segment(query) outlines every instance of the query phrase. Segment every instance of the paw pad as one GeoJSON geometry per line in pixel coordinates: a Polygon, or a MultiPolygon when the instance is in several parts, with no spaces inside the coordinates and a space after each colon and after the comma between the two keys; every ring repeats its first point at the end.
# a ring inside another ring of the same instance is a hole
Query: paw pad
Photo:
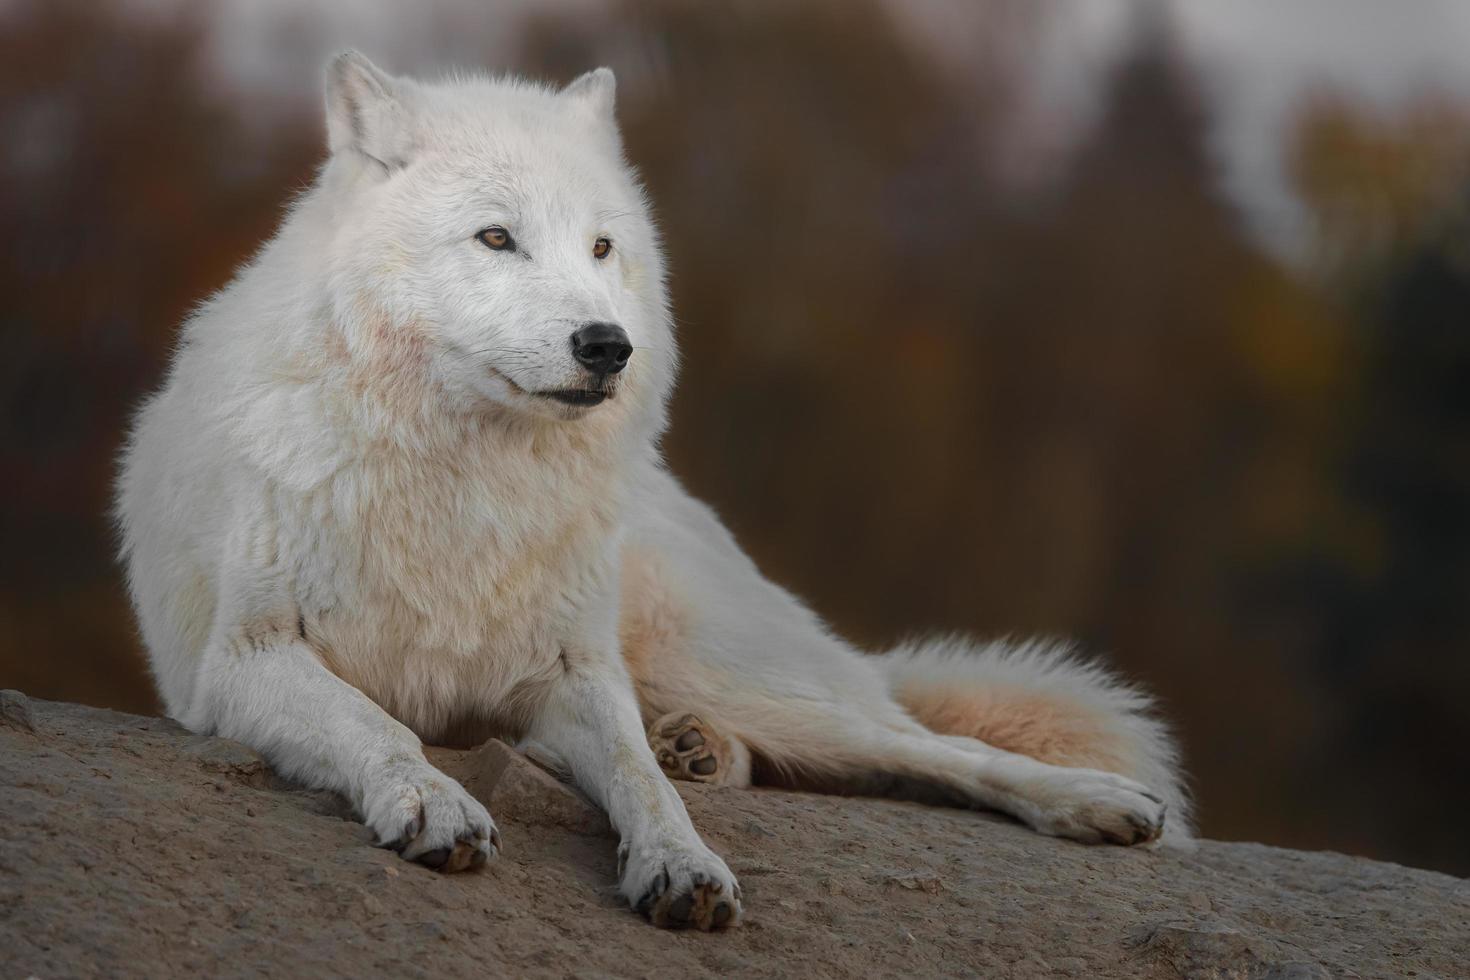
{"type": "Polygon", "coordinates": [[[661,768],[669,778],[700,782],[715,782],[722,769],[726,768],[724,742],[696,715],[676,713],[665,717],[654,723],[649,732],[649,741],[661,768]]]}

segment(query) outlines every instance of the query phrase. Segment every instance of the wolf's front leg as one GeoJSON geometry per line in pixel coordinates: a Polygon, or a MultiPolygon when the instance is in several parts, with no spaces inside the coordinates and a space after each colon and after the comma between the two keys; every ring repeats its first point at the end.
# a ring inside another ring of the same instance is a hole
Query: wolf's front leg
{"type": "Polygon", "coordinates": [[[480,866],[499,849],[499,833],[486,809],[453,780],[426,762],[418,737],[355,688],[331,673],[293,631],[241,630],[210,645],[203,659],[193,699],[179,720],[190,729],[238,740],[260,752],[277,772],[315,787],[331,789],[346,795],[382,845],[394,847],[404,857],[445,872],[480,866]]]}
{"type": "Polygon", "coordinates": [[[575,783],[604,808],[621,836],[619,851],[620,892],[632,906],[660,927],[717,930],[737,925],[741,914],[740,889],[727,864],[704,844],[692,826],[679,795],[661,772],[644,735],[632,686],[620,663],[610,659],[569,667],[554,683],[527,736],[551,751],[567,766],[575,783]]]}

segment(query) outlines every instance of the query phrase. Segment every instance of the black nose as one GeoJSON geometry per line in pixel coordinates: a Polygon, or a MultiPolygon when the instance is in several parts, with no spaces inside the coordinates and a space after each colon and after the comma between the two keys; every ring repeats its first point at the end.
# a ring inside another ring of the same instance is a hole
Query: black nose
{"type": "Polygon", "coordinates": [[[633,351],[628,334],[620,327],[611,323],[594,322],[583,326],[571,335],[573,354],[577,361],[590,371],[603,375],[618,373],[625,367],[633,351]]]}

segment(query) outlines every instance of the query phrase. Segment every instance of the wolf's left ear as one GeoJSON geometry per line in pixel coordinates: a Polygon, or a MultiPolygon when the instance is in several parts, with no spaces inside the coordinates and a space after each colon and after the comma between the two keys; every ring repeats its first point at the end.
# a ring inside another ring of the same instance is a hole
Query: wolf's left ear
{"type": "Polygon", "coordinates": [[[357,51],[347,51],[334,58],[327,70],[326,94],[329,146],[333,156],[355,151],[390,171],[405,165],[411,148],[409,113],[403,101],[405,83],[390,77],[357,51]]]}
{"type": "Polygon", "coordinates": [[[598,119],[609,123],[613,122],[616,87],[615,75],[608,67],[600,67],[583,74],[571,82],[560,92],[560,97],[598,119]]]}

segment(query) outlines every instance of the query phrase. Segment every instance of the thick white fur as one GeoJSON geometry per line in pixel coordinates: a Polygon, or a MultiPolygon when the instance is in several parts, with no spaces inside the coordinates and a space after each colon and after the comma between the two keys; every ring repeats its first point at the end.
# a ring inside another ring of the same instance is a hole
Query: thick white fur
{"type": "MultiPolygon", "coordinates": [[[[699,711],[740,747],[734,781],[748,780],[752,753],[784,772],[860,778],[886,775],[935,783],[968,802],[997,806],[1046,831],[1090,840],[1156,833],[1163,809],[1140,784],[1115,774],[1051,766],[918,725],[892,697],[886,668],[833,637],[800,603],[761,576],[708,509],[689,498],[665,470],[656,451],[676,362],[658,238],[612,119],[613,76],[601,68],[559,92],[517,81],[464,78],[433,86],[388,76],[352,53],[332,63],[328,85],[329,162],[270,243],[187,322],[164,387],[141,408],[122,463],[117,506],[131,591],[166,710],[191,728],[237,738],[261,750],[285,774],[346,793],[381,840],[430,861],[452,849],[452,868],[493,853],[499,839],[483,807],[425,761],[419,745],[475,721],[540,744],[609,812],[622,837],[622,893],[659,923],[719,927],[738,918],[738,886],[726,865],[702,843],[643,737],[643,722],[669,710],[699,711]],[[587,385],[567,337],[592,320],[621,324],[637,350],[605,403],[577,409],[534,393],[587,385]],[[491,224],[509,229],[517,251],[490,251],[474,237],[491,224]],[[606,260],[591,256],[597,237],[614,241],[606,260]]],[[[1175,786],[1167,740],[1142,741],[1139,774],[1175,786]]]]}
{"type": "Polygon", "coordinates": [[[1161,795],[1169,809],[1163,839],[1180,845],[1190,837],[1190,798],[1182,782],[1180,755],[1169,729],[1158,716],[1153,698],[1136,686],[1122,681],[1095,661],[1081,660],[1067,643],[1041,640],[976,644],[962,637],[946,637],[903,645],[877,661],[896,700],[936,730],[955,733],[964,728],[998,746],[1055,763],[1111,770],[1136,780],[1161,795]],[[1048,710],[1034,710],[1039,702],[1048,710]]]}
{"type": "MultiPolygon", "coordinates": [[[[692,712],[721,740],[720,772],[706,781],[727,785],[749,784],[757,761],[780,781],[810,788],[872,790],[894,785],[932,789],[958,802],[990,807],[1012,814],[1042,832],[1089,841],[1137,842],[1158,837],[1168,801],[1183,809],[1174,745],[1163,728],[1149,720],[1143,699],[1128,701],[1125,687],[1099,668],[1032,654],[1011,658],[981,655],[962,667],[952,661],[962,652],[954,640],[897,651],[892,657],[866,656],[833,634],[793,596],[763,577],[710,510],[684,493],[665,470],[643,472],[640,492],[635,493],[624,557],[622,652],[634,679],[645,720],[692,712]],[[960,731],[930,730],[915,718],[900,699],[906,668],[922,670],[963,671],[974,692],[1008,703],[1016,692],[1051,708],[1063,719],[1075,714],[1074,690],[1087,690],[1086,704],[1103,706],[1099,740],[1115,745],[1120,763],[1109,771],[1072,764],[1049,764],[987,744],[960,731]],[[1125,774],[1165,774],[1156,790],[1125,774]],[[996,683],[995,664],[1004,662],[1015,685],[996,683]],[[1115,734],[1147,730],[1151,738],[1116,740],[1115,734]]],[[[1169,834],[1176,841],[1188,837],[1184,814],[1169,834]]]]}

